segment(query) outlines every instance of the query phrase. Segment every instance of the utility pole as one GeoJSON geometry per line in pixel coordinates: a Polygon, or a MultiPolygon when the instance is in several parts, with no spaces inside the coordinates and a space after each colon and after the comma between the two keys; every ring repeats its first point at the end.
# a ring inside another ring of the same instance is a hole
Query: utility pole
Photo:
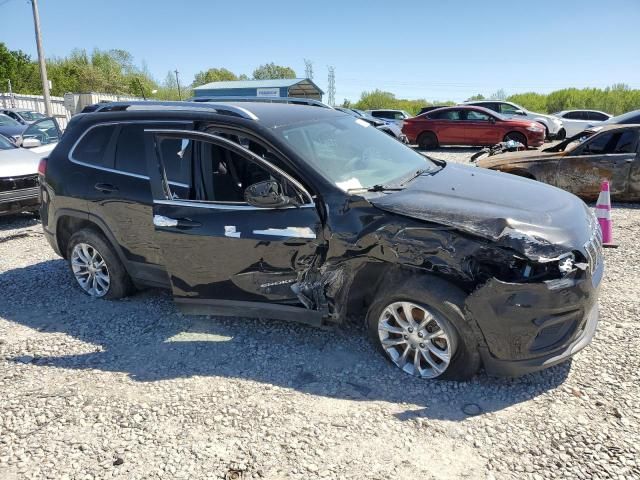
{"type": "Polygon", "coordinates": [[[328,70],[328,97],[327,101],[330,106],[335,106],[335,67],[329,65],[328,70]]]}
{"type": "Polygon", "coordinates": [[[177,86],[178,90],[179,100],[181,100],[181,92],[179,79],[178,75],[179,73],[177,69],[174,72],[175,74],[177,86]]]}
{"type": "Polygon", "coordinates": [[[39,14],[37,0],[31,0],[32,7],[33,11],[35,32],[39,64],[43,90],[43,94],[45,106],[45,111],[47,116],[52,116],[49,87],[49,81],[47,76],[46,65],[42,44],[40,24],[39,14]]]}
{"type": "Polygon", "coordinates": [[[11,79],[7,79],[8,85],[10,102],[10,106],[11,108],[15,108],[15,100],[13,95],[11,79]]]}

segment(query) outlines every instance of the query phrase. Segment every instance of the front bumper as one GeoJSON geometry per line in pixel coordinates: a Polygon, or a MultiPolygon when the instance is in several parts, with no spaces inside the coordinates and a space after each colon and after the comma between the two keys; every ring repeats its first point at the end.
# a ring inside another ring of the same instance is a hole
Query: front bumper
{"type": "Polygon", "coordinates": [[[30,188],[4,191],[0,191],[0,215],[5,215],[27,211],[37,210],[40,204],[39,197],[39,187],[34,187],[30,188]]]}
{"type": "Polygon", "coordinates": [[[479,329],[481,338],[479,348],[487,374],[502,376],[517,376],[550,367],[568,359],[574,354],[589,344],[594,335],[598,321],[598,299],[599,287],[604,268],[601,261],[593,274],[582,272],[566,278],[538,283],[512,283],[502,282],[494,278],[478,289],[467,300],[467,310],[479,329]]]}
{"type": "Polygon", "coordinates": [[[545,369],[566,361],[589,344],[595,335],[599,317],[599,313],[597,304],[588,314],[581,334],[571,343],[558,351],[553,352],[544,356],[531,359],[517,360],[503,360],[495,358],[489,351],[486,346],[480,348],[480,352],[486,372],[490,375],[500,376],[515,377],[545,369]]]}

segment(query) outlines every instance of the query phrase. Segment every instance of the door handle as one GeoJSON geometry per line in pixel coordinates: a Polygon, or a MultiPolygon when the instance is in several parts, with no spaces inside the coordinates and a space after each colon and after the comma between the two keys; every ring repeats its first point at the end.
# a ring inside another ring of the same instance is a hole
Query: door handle
{"type": "Polygon", "coordinates": [[[103,183],[98,183],[94,185],[94,188],[99,191],[105,193],[110,193],[117,192],[118,188],[115,186],[111,184],[103,183]]]}
{"type": "Polygon", "coordinates": [[[198,222],[187,219],[176,219],[168,217],[161,215],[154,215],[153,220],[153,224],[158,227],[174,227],[186,229],[200,227],[202,224],[198,222]]]}
{"type": "Polygon", "coordinates": [[[153,224],[158,227],[177,227],[178,225],[178,221],[179,220],[168,217],[160,215],[154,215],[153,220],[153,224]]]}

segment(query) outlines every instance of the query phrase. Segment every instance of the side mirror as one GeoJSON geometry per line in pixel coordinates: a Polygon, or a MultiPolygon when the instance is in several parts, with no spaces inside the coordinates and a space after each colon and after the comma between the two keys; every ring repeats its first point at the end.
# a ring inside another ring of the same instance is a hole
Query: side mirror
{"type": "Polygon", "coordinates": [[[21,138],[20,143],[19,141],[21,147],[26,148],[33,148],[38,147],[42,145],[40,140],[39,140],[35,138],[30,137],[26,138],[21,138]]]}
{"type": "Polygon", "coordinates": [[[497,123],[496,122],[496,118],[491,116],[489,118],[489,122],[493,124],[497,123]]]}
{"type": "Polygon", "coordinates": [[[526,112],[521,109],[518,109],[513,112],[517,115],[525,116],[526,114],[526,112]]]}
{"type": "Polygon", "coordinates": [[[244,194],[246,202],[250,205],[263,208],[280,208],[294,203],[291,198],[287,197],[282,191],[282,187],[279,182],[272,180],[268,180],[253,184],[246,189],[244,194]]]}

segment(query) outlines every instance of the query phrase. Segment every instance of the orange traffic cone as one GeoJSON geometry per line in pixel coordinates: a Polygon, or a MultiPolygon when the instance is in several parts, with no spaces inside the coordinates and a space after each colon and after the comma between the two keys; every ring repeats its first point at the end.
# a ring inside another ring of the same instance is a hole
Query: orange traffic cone
{"type": "Polygon", "coordinates": [[[603,247],[617,248],[618,244],[614,243],[613,238],[613,233],[611,215],[611,206],[609,186],[608,180],[603,180],[601,186],[601,191],[598,198],[595,211],[602,233],[603,247]]]}

